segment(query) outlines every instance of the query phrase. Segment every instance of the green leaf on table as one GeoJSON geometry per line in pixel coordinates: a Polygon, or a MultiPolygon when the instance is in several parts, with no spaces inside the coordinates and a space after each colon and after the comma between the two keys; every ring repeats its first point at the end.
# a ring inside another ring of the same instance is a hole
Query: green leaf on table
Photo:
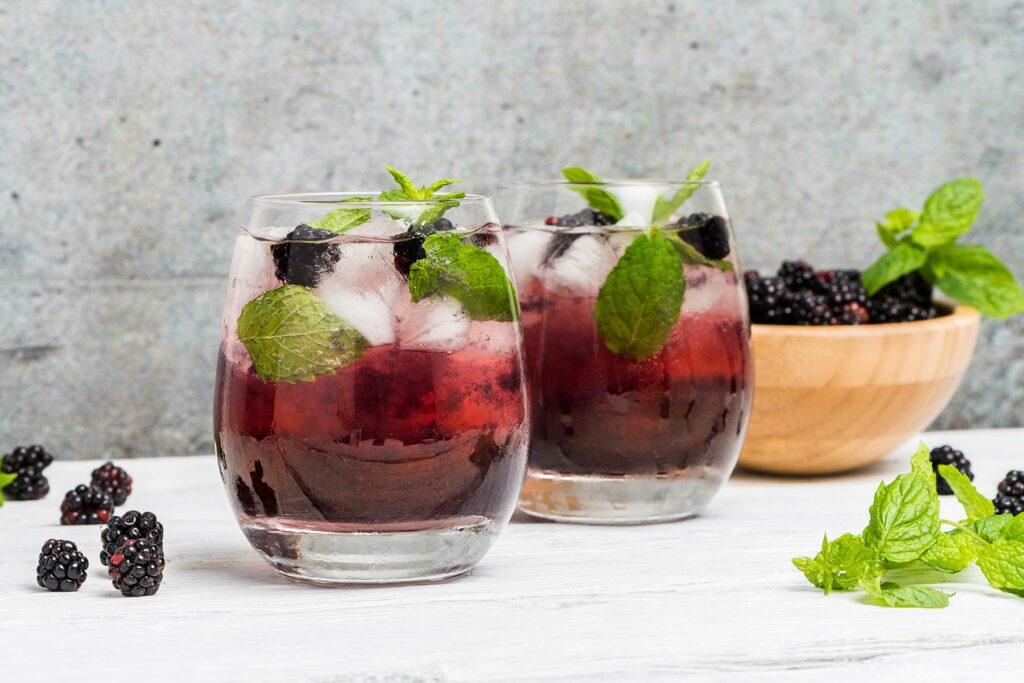
{"type": "Polygon", "coordinates": [[[710,259],[705,256],[695,247],[679,238],[677,234],[671,233],[666,236],[677,251],[682,262],[687,265],[692,265],[712,267],[725,271],[731,271],[733,268],[732,263],[723,259],[710,259]]]}
{"type": "Polygon", "coordinates": [[[939,466],[939,473],[949,486],[958,500],[964,508],[969,522],[994,515],[994,506],[991,500],[979,492],[968,477],[952,466],[943,464],[939,466]]]}
{"type": "Polygon", "coordinates": [[[568,167],[563,169],[563,176],[571,183],[582,183],[578,186],[570,185],[569,188],[583,196],[591,208],[612,217],[616,222],[622,219],[626,213],[620,201],[614,194],[604,187],[592,185],[603,182],[598,176],[580,167],[568,167]]]}
{"type": "Polygon", "coordinates": [[[595,323],[608,349],[615,353],[627,355],[639,361],[654,355],[664,346],[672,329],[676,325],[683,302],[686,284],[681,261],[675,247],[659,230],[653,229],[650,233],[637,236],[627,248],[605,280],[598,295],[594,310],[595,323]]]}
{"type": "Polygon", "coordinates": [[[912,472],[898,476],[891,484],[880,483],[870,510],[870,521],[863,533],[864,544],[876,551],[883,560],[895,563],[909,562],[917,559],[934,544],[939,533],[939,503],[934,481],[919,472],[912,472]]]}
{"type": "MultiPolygon", "coordinates": [[[[327,230],[338,234],[342,234],[370,220],[371,212],[370,208],[338,208],[329,212],[318,220],[311,223],[311,227],[327,230]]],[[[372,201],[374,197],[367,196],[363,197],[351,197],[339,200],[343,202],[372,201]]]]}
{"type": "MultiPolygon", "coordinates": [[[[652,214],[652,222],[658,222],[666,220],[676,211],[698,190],[700,186],[688,184],[679,189],[672,197],[667,200],[659,196],[656,201],[652,214]]],[[[685,179],[692,183],[703,179],[712,161],[706,160],[689,170],[685,179]]]]}
{"type": "Polygon", "coordinates": [[[924,442],[919,442],[918,448],[912,455],[910,460],[911,466],[911,472],[919,474],[927,478],[934,483],[935,479],[935,472],[932,466],[930,456],[930,450],[924,442]]]}
{"type": "Polygon", "coordinates": [[[990,584],[997,589],[1020,595],[1024,592],[1024,541],[997,539],[991,545],[980,547],[977,563],[982,572],[990,584]]]}
{"type": "Polygon", "coordinates": [[[963,178],[946,183],[932,193],[926,201],[919,223],[910,234],[913,242],[924,247],[931,248],[948,244],[964,233],[968,231],[976,218],[985,195],[980,182],[973,178],[963,178]]]}
{"type": "MultiPolygon", "coordinates": [[[[3,488],[13,482],[17,478],[17,474],[0,472],[0,507],[2,507],[4,503],[3,488]]],[[[3,457],[0,457],[0,461],[2,461],[3,457]]]]}
{"type": "Polygon", "coordinates": [[[320,375],[329,374],[359,359],[368,344],[367,340],[356,330],[329,311],[326,305],[309,289],[296,285],[285,285],[254,298],[244,306],[238,320],[238,336],[247,349],[257,375],[263,380],[288,382],[311,381],[320,375]]]}
{"type": "Polygon", "coordinates": [[[939,534],[935,543],[919,558],[922,563],[934,569],[944,573],[958,573],[967,568],[977,558],[978,545],[970,536],[957,530],[952,532],[939,534]]]}
{"type": "Polygon", "coordinates": [[[414,303],[428,296],[448,295],[459,301],[473,320],[515,321],[517,315],[517,307],[514,289],[499,261],[486,250],[463,242],[458,234],[446,232],[429,235],[422,245],[426,256],[412,264],[409,275],[409,287],[414,303]]]}
{"type": "Polygon", "coordinates": [[[976,308],[987,316],[1002,318],[1024,311],[1024,293],[1009,269],[986,248],[978,245],[966,245],[950,244],[929,253],[928,266],[934,277],[936,286],[953,299],[976,308]]]}
{"type": "Polygon", "coordinates": [[[793,558],[792,562],[804,575],[812,585],[823,589],[826,594],[834,590],[848,590],[854,588],[863,577],[880,575],[882,569],[875,552],[867,548],[860,537],[852,534],[845,534],[830,542],[826,535],[823,539],[821,549],[815,557],[803,557],[793,558]]]}
{"type": "Polygon", "coordinates": [[[900,236],[905,232],[911,229],[921,214],[902,207],[888,212],[882,221],[876,223],[878,234],[882,242],[890,249],[896,247],[900,240],[900,236]]]}
{"type": "Polygon", "coordinates": [[[868,295],[873,295],[886,285],[905,275],[921,268],[926,263],[927,255],[924,249],[911,243],[899,243],[886,252],[862,273],[862,280],[868,295]]]}
{"type": "Polygon", "coordinates": [[[881,583],[877,577],[867,577],[858,584],[862,589],[874,598],[882,602],[888,607],[941,608],[948,606],[948,601],[952,594],[948,593],[926,586],[902,586],[889,582],[881,583]]]}

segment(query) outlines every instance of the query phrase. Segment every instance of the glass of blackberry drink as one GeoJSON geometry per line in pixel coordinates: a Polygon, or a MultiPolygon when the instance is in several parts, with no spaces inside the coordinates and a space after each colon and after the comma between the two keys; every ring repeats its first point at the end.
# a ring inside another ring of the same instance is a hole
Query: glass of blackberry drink
{"type": "Polygon", "coordinates": [[[565,169],[566,181],[515,184],[505,196],[511,210],[506,232],[520,296],[533,410],[533,430],[527,479],[519,507],[533,516],[562,521],[619,524],[661,522],[686,518],[700,512],[732,473],[746,429],[751,407],[752,373],[747,304],[730,224],[718,183],[699,180],[708,164],[693,169],[687,181],[633,180],[603,182],[581,168],[565,169]]]}
{"type": "Polygon", "coordinates": [[[378,193],[259,196],[250,201],[248,223],[238,230],[224,314],[214,413],[215,441],[221,476],[244,535],[272,566],[287,576],[315,583],[380,583],[443,579],[466,572],[479,561],[511,516],[525,474],[529,426],[519,313],[503,235],[490,201],[486,197],[441,191],[451,180],[418,187],[390,168],[400,187],[378,193]]]}

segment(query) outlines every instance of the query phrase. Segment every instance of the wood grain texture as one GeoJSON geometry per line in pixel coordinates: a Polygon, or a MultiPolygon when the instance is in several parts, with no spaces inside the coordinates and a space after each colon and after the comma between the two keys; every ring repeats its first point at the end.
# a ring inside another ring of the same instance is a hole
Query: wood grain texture
{"type": "MultiPolygon", "coordinates": [[[[7,504],[0,512],[0,640],[3,682],[50,680],[54,663],[74,667],[76,680],[111,680],[104,670],[123,648],[142,644],[150,655],[147,664],[128,664],[148,681],[353,681],[372,682],[577,681],[776,680],[972,679],[968,674],[1018,665],[1024,641],[1024,600],[993,591],[973,569],[945,587],[957,593],[946,610],[896,610],[864,605],[852,594],[821,595],[788,563],[792,556],[815,551],[822,535],[861,530],[876,483],[904,469],[909,443],[900,453],[856,474],[833,478],[791,480],[737,474],[702,517],[680,523],[642,527],[593,527],[515,520],[472,575],[448,583],[397,587],[324,589],[295,584],[277,576],[246,544],[231,515],[212,457],[150,459],[128,462],[137,486],[130,506],[155,511],[166,524],[169,561],[164,587],[155,598],[124,599],[110,587],[98,563],[98,527],[58,527],[58,493],[85,479],[95,462],[60,462],[51,467],[54,493],[44,502],[7,504]],[[78,541],[95,563],[85,587],[77,594],[49,594],[34,586],[34,566],[40,545],[53,535],[78,541]]],[[[929,443],[951,443],[972,457],[980,489],[990,492],[1009,468],[1024,466],[1024,429],[927,434],[929,443]]],[[[954,501],[943,499],[946,515],[957,517],[954,501]]]]}
{"type": "Polygon", "coordinates": [[[848,471],[874,462],[933,421],[953,395],[969,365],[978,336],[979,313],[961,305],[949,316],[912,323],[824,328],[769,325],[753,325],[755,396],[748,434],[740,458],[740,464],[750,469],[781,474],[821,474],[848,471]]]}

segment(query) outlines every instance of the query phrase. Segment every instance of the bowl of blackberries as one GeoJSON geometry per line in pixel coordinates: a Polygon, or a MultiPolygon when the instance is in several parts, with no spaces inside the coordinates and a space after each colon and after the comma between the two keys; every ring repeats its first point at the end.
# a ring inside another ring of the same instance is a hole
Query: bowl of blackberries
{"type": "Polygon", "coordinates": [[[928,198],[922,210],[897,209],[888,213],[875,227],[887,251],[865,270],[816,267],[804,259],[786,260],[773,272],[746,271],[744,278],[751,316],[755,369],[755,399],[749,430],[740,458],[741,465],[754,470],[781,474],[812,475],[844,472],[873,463],[928,426],[947,405],[967,371],[976,344],[981,314],[1001,319],[1024,311],[1024,293],[1009,268],[985,247],[959,241],[976,220],[984,195],[979,181],[967,177],[943,185],[928,198]]]}

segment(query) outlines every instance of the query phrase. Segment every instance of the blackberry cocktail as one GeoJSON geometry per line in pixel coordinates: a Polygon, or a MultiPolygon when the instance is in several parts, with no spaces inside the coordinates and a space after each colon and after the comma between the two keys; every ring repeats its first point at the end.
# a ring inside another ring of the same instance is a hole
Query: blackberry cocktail
{"type": "Polygon", "coordinates": [[[250,223],[238,233],[224,320],[215,409],[216,443],[222,477],[245,535],[273,566],[289,576],[320,582],[376,582],[437,579],[467,571],[478,561],[511,515],[524,474],[529,431],[518,310],[506,266],[505,241],[486,198],[440,193],[445,181],[417,188],[395,171],[401,187],[375,195],[305,195],[255,198],[250,223]]]}
{"type": "Polygon", "coordinates": [[[528,478],[520,504],[527,513],[559,520],[624,523],[680,519],[700,511],[732,472],[750,413],[752,372],[746,304],[729,223],[717,184],[708,182],[637,182],[603,183],[577,169],[567,169],[571,182],[518,185],[507,234],[520,295],[533,407],[533,431],[528,478]]]}

